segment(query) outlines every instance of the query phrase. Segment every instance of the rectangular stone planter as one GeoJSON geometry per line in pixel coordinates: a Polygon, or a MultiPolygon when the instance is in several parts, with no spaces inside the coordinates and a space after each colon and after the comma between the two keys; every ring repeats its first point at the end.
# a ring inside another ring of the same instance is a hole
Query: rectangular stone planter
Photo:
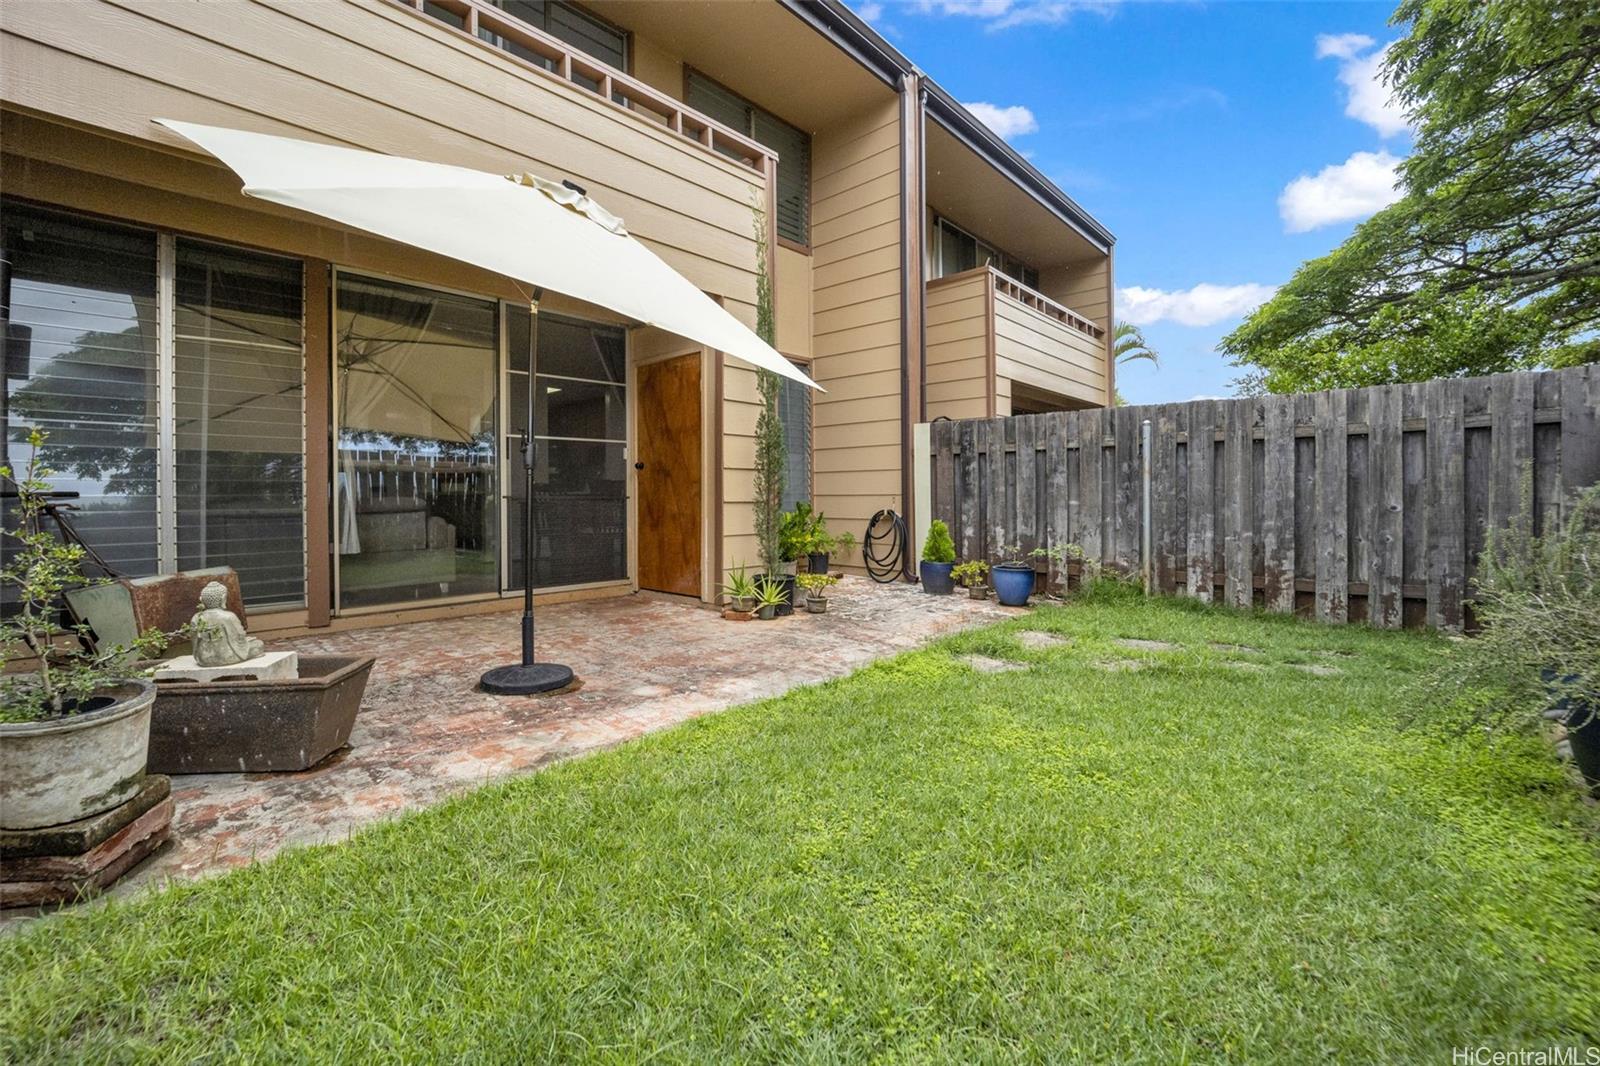
{"type": "Polygon", "coordinates": [[[201,683],[178,681],[160,683],[152,714],[148,766],[151,772],[171,774],[285,771],[305,770],[344,745],[350,736],[374,659],[370,656],[305,655],[299,658],[300,677],[295,680],[248,680],[201,683]]]}

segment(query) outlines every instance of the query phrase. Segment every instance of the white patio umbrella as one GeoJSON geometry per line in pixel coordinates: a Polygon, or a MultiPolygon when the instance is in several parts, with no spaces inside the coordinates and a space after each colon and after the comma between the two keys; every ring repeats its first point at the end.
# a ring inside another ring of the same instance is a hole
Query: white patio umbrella
{"type": "MultiPolygon", "coordinates": [[[[531,285],[535,291],[530,303],[536,330],[539,294],[546,288],[609,309],[641,323],[657,327],[814,388],[815,384],[735,317],[628,234],[622,222],[579,190],[526,174],[509,177],[466,168],[232,129],[158,118],[154,121],[217,157],[244,180],[243,194],[303,211],[401,243],[431,251],[531,285]]],[[[523,449],[528,476],[523,533],[525,585],[521,664],[493,669],[482,678],[486,689],[510,694],[548,691],[571,683],[572,671],[558,664],[536,663],[533,652],[532,571],[528,540],[533,526],[533,392],[530,388],[523,449]]]]}

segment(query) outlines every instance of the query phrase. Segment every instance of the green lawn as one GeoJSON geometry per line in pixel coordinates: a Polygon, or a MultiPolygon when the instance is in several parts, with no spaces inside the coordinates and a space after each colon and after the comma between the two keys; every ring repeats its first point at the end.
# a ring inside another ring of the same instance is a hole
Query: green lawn
{"type": "Polygon", "coordinates": [[[828,684],[718,715],[386,824],[341,845],[297,852],[215,880],[42,922],[0,941],[0,1061],[182,1061],[821,1060],[1361,1060],[1448,1062],[1451,1046],[1600,1042],[1600,874],[1593,814],[1546,751],[1532,741],[1493,748],[1399,732],[1391,725],[1397,689],[1443,648],[1429,637],[1324,627],[1111,594],[961,636],[828,684]],[[979,675],[953,657],[970,651],[1028,662],[1027,671],[979,675]],[[1071,637],[1068,646],[1026,651],[1015,638],[1026,627],[1071,637]],[[1111,643],[1118,636],[1178,642],[1179,651],[1131,651],[1111,643]],[[1147,669],[1109,672],[1095,663],[1143,659],[1147,669]],[[1291,663],[1337,669],[1319,677],[1291,663]]]}

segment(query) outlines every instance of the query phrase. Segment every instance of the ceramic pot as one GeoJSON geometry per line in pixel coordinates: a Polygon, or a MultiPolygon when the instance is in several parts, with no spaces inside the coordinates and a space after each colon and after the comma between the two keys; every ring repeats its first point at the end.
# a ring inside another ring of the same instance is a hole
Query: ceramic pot
{"type": "Polygon", "coordinates": [[[155,684],[146,680],[128,680],[108,688],[103,694],[113,701],[101,709],[46,721],[0,724],[0,829],[32,829],[75,821],[115,808],[135,795],[144,781],[148,751],[152,705],[156,696],[155,684]]]}

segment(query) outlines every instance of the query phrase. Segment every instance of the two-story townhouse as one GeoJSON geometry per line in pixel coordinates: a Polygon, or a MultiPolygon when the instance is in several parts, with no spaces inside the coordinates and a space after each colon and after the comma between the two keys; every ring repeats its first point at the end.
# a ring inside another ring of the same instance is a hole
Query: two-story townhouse
{"type": "Polygon", "coordinates": [[[789,500],[809,499],[856,535],[878,509],[911,510],[913,425],[935,418],[1103,404],[1111,397],[1112,236],[875,32],[833,0],[694,3],[638,0],[221,0],[197,5],[138,0],[9,0],[0,10],[0,219],[6,340],[0,428],[8,462],[25,459],[27,429],[42,427],[59,486],[80,493],[78,522],[88,540],[130,576],[228,564],[239,571],[255,629],[351,625],[506,608],[523,578],[516,545],[523,477],[514,417],[532,388],[537,406],[535,582],[548,599],[662,590],[714,601],[726,567],[755,557],[751,506],[756,373],[742,362],[551,292],[542,305],[536,352],[530,350],[526,293],[496,275],[240,195],[238,179],[151,120],[162,117],[299,137],[505,173],[527,171],[580,184],[673,267],[748,323],[755,323],[758,216],[765,221],[778,346],[827,390],[786,387],[780,400],[790,444],[789,500]]]}

